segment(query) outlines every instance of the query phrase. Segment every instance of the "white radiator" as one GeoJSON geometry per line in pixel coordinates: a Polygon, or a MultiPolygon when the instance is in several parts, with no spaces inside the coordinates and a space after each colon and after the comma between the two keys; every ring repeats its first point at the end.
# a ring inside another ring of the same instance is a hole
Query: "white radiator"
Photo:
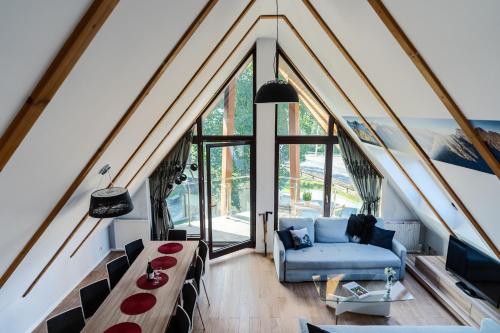
{"type": "Polygon", "coordinates": [[[420,244],[420,236],[421,222],[416,220],[384,220],[385,229],[390,230],[395,230],[395,236],[393,237],[406,247],[407,251],[415,253],[421,251],[420,244]]]}
{"type": "Polygon", "coordinates": [[[141,238],[145,242],[150,240],[150,225],[148,220],[130,219],[113,219],[112,236],[112,242],[111,247],[118,250],[123,250],[126,244],[137,239],[141,238]]]}

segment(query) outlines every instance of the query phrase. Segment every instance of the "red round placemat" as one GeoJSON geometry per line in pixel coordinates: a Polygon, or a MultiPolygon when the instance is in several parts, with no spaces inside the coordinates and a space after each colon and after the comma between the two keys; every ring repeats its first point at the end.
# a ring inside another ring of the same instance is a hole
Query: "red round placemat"
{"type": "Polygon", "coordinates": [[[121,311],[126,314],[131,315],[135,315],[143,313],[149,310],[155,305],[156,301],[156,297],[149,293],[138,293],[133,295],[126,298],[122,303],[120,307],[121,311]]]}
{"type": "Polygon", "coordinates": [[[171,254],[176,253],[182,250],[183,249],[183,245],[179,243],[166,243],[168,244],[161,245],[158,249],[159,252],[165,254],[171,254]]]}
{"type": "Polygon", "coordinates": [[[110,327],[103,332],[105,333],[141,333],[142,331],[141,327],[138,324],[130,322],[124,322],[117,324],[110,327]]]}
{"type": "Polygon", "coordinates": [[[168,282],[168,275],[162,272],[155,272],[155,274],[159,274],[155,277],[157,281],[151,280],[147,280],[146,274],[142,275],[137,281],[136,283],[139,288],[149,290],[158,288],[162,286],[168,282]]]}
{"type": "Polygon", "coordinates": [[[176,265],[177,261],[178,260],[174,257],[170,256],[163,256],[153,259],[151,262],[153,269],[158,270],[164,270],[172,267],[176,265]]]}

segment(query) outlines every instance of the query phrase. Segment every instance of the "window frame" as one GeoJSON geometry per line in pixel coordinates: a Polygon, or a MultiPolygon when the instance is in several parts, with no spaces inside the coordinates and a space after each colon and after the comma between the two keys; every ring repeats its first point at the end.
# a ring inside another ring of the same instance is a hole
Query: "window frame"
{"type": "MultiPolygon", "coordinates": [[[[251,171],[250,175],[253,186],[251,190],[251,205],[254,212],[256,209],[256,136],[256,127],[257,119],[256,104],[252,102],[253,122],[253,128],[252,135],[204,135],[202,126],[203,120],[203,115],[210,110],[216,100],[245,63],[251,59],[253,66],[253,81],[252,88],[254,97],[257,91],[256,84],[256,68],[257,60],[255,43],[223,82],[193,123],[190,128],[196,125],[196,128],[193,134],[193,139],[192,144],[198,146],[198,176],[200,220],[200,235],[188,235],[188,239],[192,240],[207,239],[207,231],[205,227],[205,221],[207,217],[206,205],[206,191],[205,184],[206,180],[205,173],[205,143],[216,143],[239,142],[244,141],[249,143],[251,148],[251,171]]],[[[255,248],[256,230],[256,223],[255,214],[251,214],[250,229],[250,241],[244,242],[238,245],[231,247],[212,256],[213,258],[244,248],[251,247],[255,248]]]]}
{"type": "Polygon", "coordinates": [[[278,135],[278,127],[277,123],[278,117],[278,104],[275,105],[275,182],[274,205],[274,230],[278,230],[279,210],[279,163],[279,146],[286,144],[325,144],[325,167],[323,195],[323,216],[330,217],[331,193],[332,166],[333,160],[333,146],[339,143],[338,137],[334,133],[334,126],[337,126],[334,118],[322,101],[306,82],[302,78],[292,63],[279,47],[276,67],[279,71],[279,59],[284,60],[288,66],[302,82],[312,96],[328,113],[328,130],[325,136],[297,135],[278,135]]]}

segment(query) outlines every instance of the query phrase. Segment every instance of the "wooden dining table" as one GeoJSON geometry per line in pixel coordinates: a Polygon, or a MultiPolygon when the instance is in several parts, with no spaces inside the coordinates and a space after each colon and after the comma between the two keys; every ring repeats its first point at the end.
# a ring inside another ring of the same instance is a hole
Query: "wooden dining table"
{"type": "Polygon", "coordinates": [[[194,256],[198,246],[198,241],[151,241],[146,243],[143,250],[102,304],[97,311],[86,324],[83,332],[101,333],[113,325],[124,322],[130,322],[138,324],[141,328],[143,333],[147,332],[152,333],[159,332],[164,333],[168,325],[171,315],[174,313],[178,298],[183,286],[190,265],[193,261],[194,256]],[[168,275],[168,282],[164,285],[155,289],[149,290],[145,290],[138,287],[136,283],[139,278],[146,273],[148,258],[152,259],[167,255],[177,258],[177,264],[171,268],[160,271],[168,275]],[[120,308],[123,301],[128,297],[137,293],[152,293],[156,298],[156,304],[150,309],[142,314],[134,315],[128,315],[122,312],[120,308]],[[168,243],[179,243],[183,245],[182,251],[172,254],[164,254],[159,252],[158,248],[162,245],[168,243]]]}

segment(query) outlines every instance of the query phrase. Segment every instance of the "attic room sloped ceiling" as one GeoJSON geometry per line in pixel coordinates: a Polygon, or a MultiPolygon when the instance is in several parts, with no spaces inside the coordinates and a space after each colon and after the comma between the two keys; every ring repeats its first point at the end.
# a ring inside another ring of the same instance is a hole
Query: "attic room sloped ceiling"
{"type": "MultiPolygon", "coordinates": [[[[153,0],[148,7],[134,1],[121,0],[44,112],[0,175],[0,228],[1,272],[5,270],[127,109],[162,61],[207,2],[198,0],[169,3],[153,0]]],[[[139,107],[136,113],[113,141],[53,222],[0,291],[1,322],[23,308],[42,318],[48,303],[54,303],[77,282],[70,278],[52,293],[42,292],[52,287],[51,278],[65,266],[69,272],[83,259],[79,255],[69,260],[69,255],[94,225],[95,219],[85,223],[28,297],[20,297],[87,211],[89,194],[99,182],[97,170],[107,162],[118,172],[234,21],[249,1],[220,0],[139,107]]],[[[468,118],[489,132],[500,134],[497,95],[490,92],[482,97],[478,87],[499,88],[500,66],[492,60],[500,54],[500,47],[489,42],[498,34],[499,25],[489,13],[500,10],[500,4],[491,0],[481,9],[471,1],[442,1],[449,6],[434,6],[431,11],[422,2],[410,1],[405,7],[392,0],[383,2],[401,25],[468,118]],[[470,31],[463,31],[462,18],[471,21],[480,16],[483,20],[470,31]],[[487,48],[491,57],[477,59],[474,48],[487,48]],[[438,19],[444,15],[456,17],[443,26],[438,19]],[[444,43],[434,44],[436,32],[444,43]]],[[[311,2],[409,130],[425,148],[450,143],[456,133],[447,111],[366,1],[318,1],[311,2]],[[432,129],[431,133],[422,133],[422,128],[432,129]]],[[[280,8],[364,115],[389,145],[395,137],[398,142],[391,149],[398,160],[453,231],[493,255],[466,217],[452,206],[449,195],[425,166],[364,84],[335,48],[301,0],[281,0],[280,8]]],[[[217,52],[123,170],[115,184],[124,185],[131,181],[129,188],[133,194],[164,155],[191,124],[223,81],[259,37],[274,37],[273,22],[261,21],[233,53],[233,48],[261,14],[274,14],[274,1],[257,0],[217,52]],[[230,53],[230,59],[217,71],[230,53]]],[[[500,197],[499,180],[479,163],[472,164],[440,155],[431,149],[429,153],[435,165],[497,247],[500,242],[500,228],[495,222],[496,210],[491,200],[500,197]]],[[[11,116],[36,81],[36,73],[42,73],[86,7],[74,8],[55,1],[46,6],[55,10],[32,22],[32,29],[42,25],[53,40],[42,48],[37,47],[40,36],[23,30],[26,53],[40,52],[40,56],[18,60],[9,53],[0,53],[0,62],[17,68],[29,63],[30,71],[17,78],[16,95],[2,104],[11,116]],[[55,14],[58,7],[68,13],[64,20],[55,14]]],[[[348,127],[356,116],[286,25],[280,24],[281,46],[338,118],[348,127]]],[[[410,207],[435,232],[445,239],[446,231],[429,208],[383,149],[356,139],[410,207]]],[[[1,34],[2,44],[15,45],[17,38],[1,34]]],[[[8,125],[9,117],[0,119],[2,128],[8,125]]],[[[90,240],[84,253],[92,252],[90,240]]],[[[29,2],[17,6],[32,7],[29,2]]],[[[11,15],[18,15],[23,11],[15,10],[11,15]]],[[[2,88],[9,84],[2,78],[2,88]]]]}

